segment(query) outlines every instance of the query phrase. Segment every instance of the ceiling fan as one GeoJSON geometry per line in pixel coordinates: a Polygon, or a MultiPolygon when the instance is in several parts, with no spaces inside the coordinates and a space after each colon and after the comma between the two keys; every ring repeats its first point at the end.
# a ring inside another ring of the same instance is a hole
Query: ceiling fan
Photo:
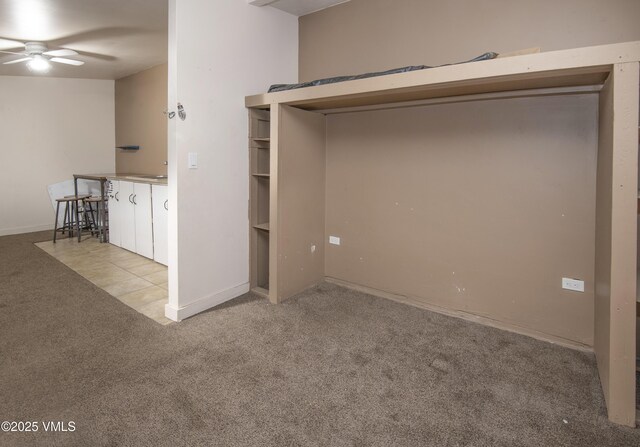
{"type": "Polygon", "coordinates": [[[5,53],[26,56],[21,58],[4,62],[5,65],[26,62],[29,68],[35,71],[47,71],[50,67],[50,62],[54,62],[59,63],[76,66],[84,65],[83,61],[65,58],[68,56],[74,56],[79,54],[76,51],[68,49],[53,50],[49,51],[47,45],[41,42],[28,42],[24,44],[25,50],[21,52],[4,51],[0,49],[0,53],[5,53]]]}

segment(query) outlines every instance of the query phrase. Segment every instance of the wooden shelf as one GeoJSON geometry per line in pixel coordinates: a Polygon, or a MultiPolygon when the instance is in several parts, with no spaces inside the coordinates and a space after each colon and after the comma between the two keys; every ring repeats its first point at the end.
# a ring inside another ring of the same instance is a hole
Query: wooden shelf
{"type": "Polygon", "coordinates": [[[253,225],[253,228],[264,231],[270,231],[270,227],[269,223],[265,223],[261,224],[253,225]]]}
{"type": "Polygon", "coordinates": [[[252,292],[264,298],[269,298],[269,290],[262,287],[255,287],[251,289],[252,292]]]}
{"type": "Polygon", "coordinates": [[[271,156],[270,145],[271,119],[270,110],[251,110],[249,114],[249,169],[250,177],[259,180],[250,182],[250,242],[250,279],[251,291],[269,300],[270,269],[269,262],[271,240],[270,225],[270,192],[271,188],[270,175],[270,160],[271,156]]]}

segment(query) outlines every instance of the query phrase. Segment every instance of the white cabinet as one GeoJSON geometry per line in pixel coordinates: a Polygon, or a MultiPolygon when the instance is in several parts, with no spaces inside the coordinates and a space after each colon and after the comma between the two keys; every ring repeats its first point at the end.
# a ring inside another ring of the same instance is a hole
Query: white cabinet
{"type": "Polygon", "coordinates": [[[153,237],[151,191],[151,185],[143,183],[113,180],[111,191],[109,195],[109,239],[111,243],[149,258],[153,258],[153,237]]]}
{"type": "Polygon", "coordinates": [[[134,192],[134,182],[120,181],[119,192],[119,215],[117,216],[120,226],[120,245],[121,247],[131,251],[136,252],[135,225],[135,210],[132,199],[134,192]]]}
{"type": "Polygon", "coordinates": [[[165,185],[152,185],[153,230],[154,260],[160,264],[168,265],[168,187],[165,185]]]}
{"type": "Polygon", "coordinates": [[[135,233],[135,252],[148,258],[153,258],[154,247],[153,246],[153,230],[151,192],[151,184],[134,183],[133,195],[132,200],[134,211],[135,233]]]}

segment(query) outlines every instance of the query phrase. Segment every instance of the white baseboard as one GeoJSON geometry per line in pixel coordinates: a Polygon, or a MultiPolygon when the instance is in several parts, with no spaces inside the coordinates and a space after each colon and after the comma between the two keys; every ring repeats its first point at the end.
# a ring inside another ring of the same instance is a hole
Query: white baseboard
{"type": "Polygon", "coordinates": [[[42,225],[21,227],[7,228],[0,228],[0,236],[3,236],[28,233],[34,232],[45,231],[49,230],[53,231],[53,224],[44,224],[42,225]]]}
{"type": "Polygon", "coordinates": [[[249,282],[200,299],[183,307],[175,307],[170,304],[165,304],[165,315],[167,318],[178,322],[184,319],[192,316],[230,300],[248,292],[250,288],[249,282]]]}

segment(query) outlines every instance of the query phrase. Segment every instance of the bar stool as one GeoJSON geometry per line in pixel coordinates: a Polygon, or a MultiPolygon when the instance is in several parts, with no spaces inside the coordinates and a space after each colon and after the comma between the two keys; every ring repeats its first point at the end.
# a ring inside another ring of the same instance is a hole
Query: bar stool
{"type": "Polygon", "coordinates": [[[53,242],[56,243],[57,233],[61,231],[62,235],[67,229],[70,236],[73,237],[74,225],[80,235],[79,203],[90,197],[90,195],[79,195],[77,196],[73,195],[71,196],[66,196],[62,198],[56,199],[56,214],[54,228],[53,242]],[[58,228],[60,204],[64,203],[64,218],[62,227],[58,228]]]}
{"type": "MultiPolygon", "coordinates": [[[[80,238],[82,230],[91,230],[90,222],[87,215],[86,204],[86,200],[92,197],[91,194],[79,194],[77,198],[79,199],[76,203],[72,203],[71,214],[77,217],[79,229],[78,234],[78,242],[80,242],[80,238]]],[[[67,195],[63,198],[75,198],[75,195],[67,195]]]]}
{"type": "Polygon", "coordinates": [[[86,203],[85,214],[88,208],[89,217],[91,221],[90,223],[90,227],[92,235],[94,234],[94,230],[96,231],[99,238],[101,238],[103,233],[106,229],[106,215],[105,202],[104,198],[92,196],[84,200],[85,205],[86,203]],[[96,207],[94,210],[93,205],[94,203],[96,207]]]}

